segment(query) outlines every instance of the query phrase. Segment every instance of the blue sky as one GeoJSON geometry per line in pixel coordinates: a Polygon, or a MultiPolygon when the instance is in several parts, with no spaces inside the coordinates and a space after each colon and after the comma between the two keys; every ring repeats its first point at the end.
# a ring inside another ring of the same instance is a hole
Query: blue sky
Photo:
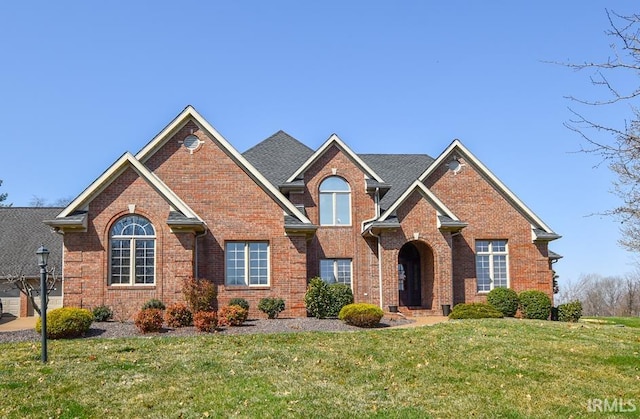
{"type": "MultiPolygon", "coordinates": [[[[636,12],[629,1],[538,1],[534,2],[416,1],[267,1],[26,2],[0,2],[0,121],[1,191],[14,206],[28,206],[34,195],[51,201],[76,196],[125,151],[136,152],[190,103],[241,152],[281,129],[315,149],[335,132],[357,153],[426,153],[435,157],[457,137],[562,238],[550,247],[565,257],[556,266],[563,282],[585,274],[619,275],[633,270],[633,257],[618,246],[619,222],[602,216],[588,216],[616,206],[619,200],[610,193],[612,176],[595,156],[578,152],[582,139],[562,125],[571,118],[569,95],[590,98],[603,96],[589,85],[589,72],[575,72],[548,61],[600,61],[610,55],[605,6],[622,14],[636,12]]],[[[577,106],[578,110],[610,126],[621,126],[631,114],[627,107],[591,109],[577,106]]],[[[638,79],[620,79],[634,89],[638,79]]]]}

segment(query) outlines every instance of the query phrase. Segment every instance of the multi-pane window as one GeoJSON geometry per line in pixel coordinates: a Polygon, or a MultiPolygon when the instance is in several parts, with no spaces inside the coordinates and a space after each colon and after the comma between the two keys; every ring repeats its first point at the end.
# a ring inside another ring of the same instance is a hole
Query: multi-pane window
{"type": "Polygon", "coordinates": [[[110,285],[151,285],[155,283],[155,229],[149,220],[139,215],[129,215],[119,219],[111,228],[110,233],[111,260],[110,265],[110,285]]]}
{"type": "Polygon", "coordinates": [[[508,287],[508,252],[506,240],[477,240],[475,245],[476,249],[476,266],[477,292],[487,292],[499,287],[508,287]]]}
{"type": "Polygon", "coordinates": [[[337,176],[333,176],[325,179],[320,185],[319,192],[320,224],[329,226],[346,225],[351,225],[351,197],[349,184],[343,179],[337,176]]]}
{"type": "Polygon", "coordinates": [[[225,247],[226,269],[226,279],[225,281],[227,285],[253,286],[269,286],[269,278],[268,247],[268,242],[227,242],[225,247]]]}
{"type": "Polygon", "coordinates": [[[351,272],[351,259],[322,259],[320,262],[320,277],[326,282],[330,284],[333,283],[339,283],[351,286],[352,279],[351,272]]]}

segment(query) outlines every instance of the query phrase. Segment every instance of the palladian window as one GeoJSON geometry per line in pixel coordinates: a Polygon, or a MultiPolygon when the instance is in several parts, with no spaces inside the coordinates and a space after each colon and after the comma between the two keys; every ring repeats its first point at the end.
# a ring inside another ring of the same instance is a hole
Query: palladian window
{"type": "Polygon", "coordinates": [[[129,215],[119,219],[112,227],[110,231],[110,285],[155,285],[155,229],[149,220],[139,215],[129,215]]]}
{"type": "Polygon", "coordinates": [[[337,176],[333,176],[325,179],[321,184],[319,188],[320,225],[327,226],[339,226],[351,224],[351,197],[349,184],[343,179],[337,176]]]}

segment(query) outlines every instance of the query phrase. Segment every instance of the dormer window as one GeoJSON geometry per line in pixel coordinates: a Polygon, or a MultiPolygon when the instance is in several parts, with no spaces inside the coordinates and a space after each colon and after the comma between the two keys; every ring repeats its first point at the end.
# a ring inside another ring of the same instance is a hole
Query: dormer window
{"type": "Polygon", "coordinates": [[[350,186],[343,178],[336,176],[327,177],[320,185],[319,192],[320,226],[336,226],[351,225],[351,217],[350,186]]]}

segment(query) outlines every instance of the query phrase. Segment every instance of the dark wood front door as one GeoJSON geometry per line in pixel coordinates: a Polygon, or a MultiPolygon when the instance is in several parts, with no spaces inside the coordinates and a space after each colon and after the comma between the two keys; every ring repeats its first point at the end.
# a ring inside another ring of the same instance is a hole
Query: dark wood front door
{"type": "Polygon", "coordinates": [[[399,281],[399,302],[401,306],[417,307],[421,306],[421,283],[420,254],[416,246],[411,243],[407,243],[401,249],[399,253],[398,263],[399,281]]]}

